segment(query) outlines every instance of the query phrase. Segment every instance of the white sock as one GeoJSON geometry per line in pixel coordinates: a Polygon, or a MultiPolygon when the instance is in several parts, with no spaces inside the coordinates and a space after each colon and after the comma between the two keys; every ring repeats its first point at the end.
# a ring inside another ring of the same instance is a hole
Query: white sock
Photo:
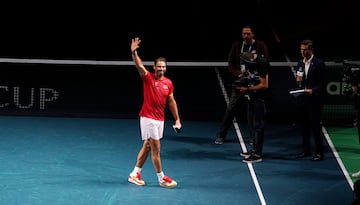
{"type": "Polygon", "coordinates": [[[135,176],[137,172],[141,173],[142,168],[135,166],[132,172],[131,173],[132,176],[135,176]]]}
{"type": "Polygon", "coordinates": [[[164,175],[164,172],[163,171],[159,173],[157,173],[157,175],[159,182],[163,179],[164,175]]]}

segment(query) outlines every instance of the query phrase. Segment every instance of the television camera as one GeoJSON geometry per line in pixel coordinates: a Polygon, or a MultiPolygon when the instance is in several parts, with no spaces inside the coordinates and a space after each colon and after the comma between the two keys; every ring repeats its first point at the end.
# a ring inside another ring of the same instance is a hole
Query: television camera
{"type": "Polygon", "coordinates": [[[344,95],[349,96],[352,101],[353,99],[356,108],[359,108],[360,104],[360,65],[352,63],[349,63],[345,61],[343,64],[342,76],[342,80],[344,84],[343,89],[344,87],[344,92],[343,90],[344,95]]]}
{"type": "Polygon", "coordinates": [[[233,81],[232,86],[233,87],[249,87],[258,84],[260,81],[260,77],[250,72],[251,68],[252,67],[257,66],[261,66],[263,62],[261,61],[265,61],[263,56],[258,57],[256,53],[254,51],[252,52],[245,52],[241,53],[240,58],[244,64],[244,68],[242,68],[242,72],[239,76],[239,78],[233,81]]]}

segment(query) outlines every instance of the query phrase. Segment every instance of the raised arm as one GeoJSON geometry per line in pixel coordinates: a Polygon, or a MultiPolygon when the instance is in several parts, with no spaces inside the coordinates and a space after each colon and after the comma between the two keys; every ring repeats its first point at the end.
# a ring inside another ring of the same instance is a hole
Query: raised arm
{"type": "Polygon", "coordinates": [[[135,63],[135,65],[140,75],[144,75],[148,72],[144,65],[143,65],[142,61],[138,55],[137,52],[138,47],[139,49],[139,45],[141,41],[139,37],[135,37],[137,38],[133,38],[131,42],[131,48],[132,58],[135,63]]]}

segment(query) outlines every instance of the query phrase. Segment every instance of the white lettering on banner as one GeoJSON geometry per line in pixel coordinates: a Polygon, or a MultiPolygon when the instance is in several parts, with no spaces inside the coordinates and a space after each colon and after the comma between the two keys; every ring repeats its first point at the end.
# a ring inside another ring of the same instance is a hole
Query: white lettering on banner
{"type": "MultiPolygon", "coordinates": [[[[28,109],[34,106],[35,96],[35,88],[30,88],[30,93],[24,93],[20,91],[23,90],[19,87],[13,87],[13,88],[12,97],[10,92],[9,86],[0,86],[0,104],[0,108],[8,107],[12,103],[17,107],[21,109],[28,109]],[[22,96],[28,96],[30,99],[26,101],[29,103],[25,104],[24,102],[20,102],[24,97],[22,96]],[[4,96],[9,96],[9,101],[1,102],[3,99],[4,101],[4,96]],[[1,94],[3,91],[7,93],[9,94],[7,95],[1,94]],[[11,96],[13,99],[11,102],[11,96]]],[[[47,102],[51,102],[56,100],[59,96],[59,92],[56,90],[52,88],[39,88],[39,98],[38,96],[39,102],[39,109],[45,109],[45,105],[47,102]]]]}
{"type": "Polygon", "coordinates": [[[341,91],[340,87],[341,83],[339,82],[329,82],[326,87],[327,93],[331,95],[340,95],[341,91]]]}
{"type": "Polygon", "coordinates": [[[328,83],[326,87],[326,90],[329,95],[344,95],[344,91],[345,91],[344,87],[342,86],[344,82],[338,82],[332,81],[328,83]]]}
{"type": "Polygon", "coordinates": [[[39,96],[40,104],[40,109],[45,109],[45,102],[50,102],[55,100],[58,99],[59,95],[59,92],[51,88],[40,88],[40,98],[39,96]],[[49,91],[52,95],[48,97],[47,98],[47,93],[49,93],[49,91]]]}
{"type": "Polygon", "coordinates": [[[14,89],[14,103],[16,106],[17,107],[23,109],[27,109],[33,107],[34,103],[34,88],[31,88],[30,102],[31,100],[30,104],[26,105],[24,105],[20,104],[20,89],[21,88],[17,87],[12,88],[14,89]]]}

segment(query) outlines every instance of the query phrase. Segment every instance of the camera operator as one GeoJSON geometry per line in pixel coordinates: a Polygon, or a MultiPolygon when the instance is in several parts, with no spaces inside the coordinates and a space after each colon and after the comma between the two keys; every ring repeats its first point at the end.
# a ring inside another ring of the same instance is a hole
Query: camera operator
{"type": "Polygon", "coordinates": [[[240,109],[241,105],[245,104],[247,107],[247,120],[248,122],[252,147],[249,152],[242,152],[241,154],[244,158],[243,162],[249,163],[262,161],[262,150],[263,146],[267,96],[268,84],[268,70],[270,66],[267,46],[263,41],[255,40],[253,29],[249,26],[247,26],[242,29],[242,34],[243,40],[233,43],[229,54],[228,63],[228,68],[230,72],[235,78],[232,88],[231,98],[226,110],[224,117],[215,141],[215,144],[223,144],[228,130],[232,123],[233,119],[240,109]]]}
{"type": "Polygon", "coordinates": [[[232,44],[229,54],[228,59],[228,69],[234,81],[234,85],[232,88],[230,99],[224,114],[223,119],[220,126],[215,143],[216,144],[220,145],[224,143],[228,130],[232,124],[234,118],[238,113],[242,105],[244,105],[244,99],[245,93],[240,90],[236,88],[236,83],[242,82],[243,77],[247,75],[245,63],[240,57],[242,53],[247,52],[251,52],[255,51],[258,55],[262,55],[266,58],[269,58],[267,46],[264,42],[259,40],[255,40],[254,36],[255,36],[253,28],[250,26],[246,26],[242,28],[242,40],[236,41],[232,44]]]}
{"type": "Polygon", "coordinates": [[[264,132],[266,116],[266,109],[269,92],[268,85],[268,71],[270,67],[269,60],[264,55],[258,54],[254,52],[245,52],[241,54],[241,58],[245,62],[245,66],[249,75],[248,81],[247,85],[243,85],[235,88],[239,89],[241,93],[246,93],[247,113],[247,118],[249,127],[251,142],[252,147],[249,152],[242,152],[240,155],[244,157],[243,162],[248,163],[254,162],[258,162],[262,161],[262,156],[264,137],[264,132]]]}

